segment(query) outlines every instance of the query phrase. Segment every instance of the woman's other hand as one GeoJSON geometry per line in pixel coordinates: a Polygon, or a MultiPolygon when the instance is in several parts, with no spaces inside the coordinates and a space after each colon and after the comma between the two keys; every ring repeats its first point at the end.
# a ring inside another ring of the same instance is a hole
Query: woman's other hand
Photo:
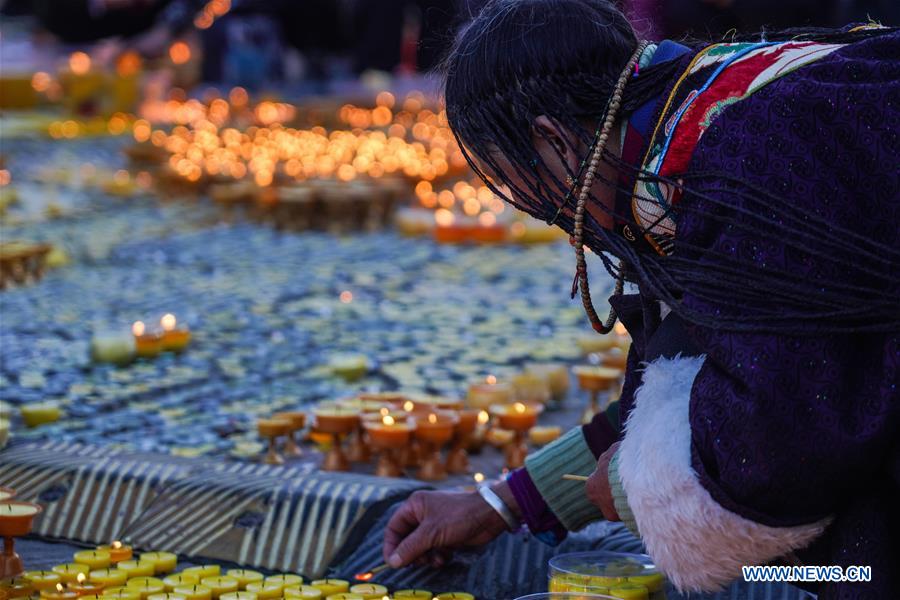
{"type": "Polygon", "coordinates": [[[621,443],[617,442],[609,447],[598,459],[597,467],[591,475],[586,483],[586,493],[591,502],[601,510],[605,518],[609,521],[619,521],[620,519],[615,508],[609,481],[609,464],[613,456],[621,443]]]}

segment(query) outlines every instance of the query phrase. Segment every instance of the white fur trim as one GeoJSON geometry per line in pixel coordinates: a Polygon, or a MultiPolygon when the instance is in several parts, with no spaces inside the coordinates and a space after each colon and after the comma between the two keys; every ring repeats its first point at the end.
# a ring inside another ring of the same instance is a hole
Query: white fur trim
{"type": "Polygon", "coordinates": [[[691,436],[689,414],[691,387],[706,357],[678,357],[671,359],[659,358],[645,367],[641,386],[635,394],[635,403],[626,422],[626,434],[618,451],[619,475],[630,507],[648,552],[656,564],[679,590],[686,591],[716,591],[741,575],[741,566],[765,564],[778,557],[805,546],[822,533],[829,520],[793,527],[778,528],[762,525],[727,510],[717,503],[700,483],[691,465],[691,436]]]}

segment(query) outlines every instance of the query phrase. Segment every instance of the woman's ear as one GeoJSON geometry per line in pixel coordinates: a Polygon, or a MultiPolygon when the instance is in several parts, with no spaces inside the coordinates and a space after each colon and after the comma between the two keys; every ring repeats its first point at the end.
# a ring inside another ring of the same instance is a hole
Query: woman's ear
{"type": "Polygon", "coordinates": [[[576,172],[578,163],[578,158],[572,146],[569,142],[569,134],[554,121],[545,115],[541,115],[535,119],[533,127],[533,143],[535,148],[540,155],[545,165],[555,165],[561,160],[566,167],[569,173],[576,172]]]}

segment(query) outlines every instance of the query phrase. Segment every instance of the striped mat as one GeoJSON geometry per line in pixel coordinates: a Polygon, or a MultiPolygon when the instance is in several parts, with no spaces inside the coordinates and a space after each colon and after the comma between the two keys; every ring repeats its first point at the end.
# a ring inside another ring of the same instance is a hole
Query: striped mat
{"type": "Polygon", "coordinates": [[[0,485],[16,489],[20,499],[37,502],[44,507],[44,512],[36,521],[33,533],[50,538],[75,540],[90,543],[105,543],[122,537],[122,533],[135,515],[140,515],[155,501],[160,489],[173,482],[189,476],[191,469],[183,460],[148,460],[126,455],[119,455],[109,448],[59,443],[46,442],[14,446],[0,453],[0,485]]]}
{"type": "Polygon", "coordinates": [[[364,475],[319,473],[311,463],[288,467],[142,454],[124,454],[108,448],[57,443],[15,445],[0,453],[0,485],[17,489],[19,498],[40,503],[46,510],[36,521],[34,533],[42,537],[97,544],[120,538],[140,549],[165,549],[189,558],[227,561],[257,568],[295,572],[318,578],[333,561],[349,553],[349,549],[388,507],[424,486],[416,481],[383,479],[364,475]]]}
{"type": "Polygon", "coordinates": [[[385,479],[356,474],[316,473],[297,473],[285,468],[250,469],[251,464],[239,469],[198,475],[175,483],[167,488],[153,505],[122,536],[138,547],[165,548],[183,555],[229,561],[258,568],[301,573],[309,577],[319,577],[354,537],[359,536],[358,525],[365,532],[384,510],[423,486],[417,482],[385,479]]]}

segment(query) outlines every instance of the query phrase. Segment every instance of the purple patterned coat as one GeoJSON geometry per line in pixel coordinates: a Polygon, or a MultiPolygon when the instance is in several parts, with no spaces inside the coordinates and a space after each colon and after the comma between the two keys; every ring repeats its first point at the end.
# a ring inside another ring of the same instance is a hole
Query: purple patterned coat
{"type": "MultiPolygon", "coordinates": [[[[648,298],[622,297],[613,301],[635,339],[622,407],[625,434],[618,458],[621,480],[648,551],[683,587],[698,589],[726,581],[735,564],[761,564],[777,559],[790,564],[872,566],[872,583],[835,583],[819,586],[820,598],[900,598],[900,352],[900,332],[796,337],[722,332],[661,318],[648,298]],[[719,558],[730,553],[733,564],[719,558]],[[690,569],[707,571],[697,577],[690,569]]],[[[770,84],[722,111],[700,140],[688,170],[725,171],[760,185],[811,213],[892,246],[900,248],[900,33],[851,44],[770,84]]],[[[688,213],[677,223],[676,253],[679,241],[775,264],[803,278],[819,279],[824,286],[846,274],[785,251],[778,239],[759,239],[716,226],[688,213]]],[[[701,191],[733,203],[741,202],[722,182],[710,181],[701,191]]],[[[688,295],[683,302],[697,308],[715,309],[688,295]]],[[[702,204],[703,200],[686,193],[681,202],[702,204]]],[[[715,259],[700,252],[697,260],[715,259]]]]}

